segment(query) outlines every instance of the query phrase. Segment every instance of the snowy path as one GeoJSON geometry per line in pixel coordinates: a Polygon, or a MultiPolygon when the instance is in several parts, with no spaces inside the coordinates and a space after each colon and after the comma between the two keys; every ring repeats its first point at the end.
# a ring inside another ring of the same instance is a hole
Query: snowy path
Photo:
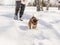
{"type": "Polygon", "coordinates": [[[57,8],[50,8],[50,10],[49,11],[45,11],[41,12],[43,11],[37,12],[36,13],[35,7],[27,7],[25,11],[25,13],[23,17],[24,21],[22,21],[22,22],[18,20],[18,21],[13,19],[14,15],[14,7],[9,6],[11,7],[7,6],[9,7],[5,6],[0,6],[0,45],[60,45],[60,11],[57,10],[57,8]],[[33,14],[39,19],[38,24],[38,25],[37,29],[33,30],[32,28],[31,31],[28,27],[28,21],[33,15],[33,14]]]}

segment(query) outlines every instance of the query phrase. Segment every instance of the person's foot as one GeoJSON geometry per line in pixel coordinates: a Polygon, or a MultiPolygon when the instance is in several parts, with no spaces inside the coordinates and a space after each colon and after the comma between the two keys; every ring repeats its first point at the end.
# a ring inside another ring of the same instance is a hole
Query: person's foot
{"type": "Polygon", "coordinates": [[[16,14],[14,17],[15,20],[18,20],[18,16],[16,14]]]}
{"type": "Polygon", "coordinates": [[[20,17],[20,21],[24,21],[21,19],[20,17]]]}

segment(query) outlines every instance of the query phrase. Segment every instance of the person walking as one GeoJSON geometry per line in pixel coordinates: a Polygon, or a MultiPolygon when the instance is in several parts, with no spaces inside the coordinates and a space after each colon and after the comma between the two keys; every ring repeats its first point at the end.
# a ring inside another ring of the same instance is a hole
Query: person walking
{"type": "Polygon", "coordinates": [[[22,17],[24,13],[25,8],[26,0],[16,0],[16,6],[15,11],[15,15],[14,19],[17,20],[18,20],[18,12],[19,14],[19,20],[23,21],[22,18],[22,17]]]}

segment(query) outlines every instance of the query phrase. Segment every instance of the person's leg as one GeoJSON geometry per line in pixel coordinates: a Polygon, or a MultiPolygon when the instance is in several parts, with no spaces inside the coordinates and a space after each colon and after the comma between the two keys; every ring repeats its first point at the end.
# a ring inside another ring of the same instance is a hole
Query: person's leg
{"type": "Polygon", "coordinates": [[[21,8],[20,12],[19,16],[20,14],[20,18],[22,18],[23,12],[24,14],[25,5],[23,4],[21,4],[21,8]]]}
{"type": "Polygon", "coordinates": [[[17,6],[15,10],[15,14],[17,17],[19,9],[17,6]]]}
{"type": "Polygon", "coordinates": [[[17,21],[18,17],[18,13],[20,6],[20,1],[16,1],[16,6],[15,11],[15,15],[14,19],[16,19],[17,21]]]}

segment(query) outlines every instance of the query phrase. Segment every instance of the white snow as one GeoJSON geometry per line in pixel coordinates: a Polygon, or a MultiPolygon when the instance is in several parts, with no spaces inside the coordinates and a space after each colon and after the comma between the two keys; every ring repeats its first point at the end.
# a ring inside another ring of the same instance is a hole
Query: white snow
{"type": "Polygon", "coordinates": [[[48,11],[47,10],[46,11],[44,7],[44,11],[36,12],[36,7],[26,7],[23,17],[23,19],[24,21],[15,20],[13,19],[14,17],[15,7],[13,6],[0,6],[0,45],[60,45],[60,9],[59,11],[57,7],[50,7],[48,11]],[[37,29],[29,29],[28,27],[28,23],[29,19],[34,15],[38,20],[39,18],[38,25],[37,29]]]}

